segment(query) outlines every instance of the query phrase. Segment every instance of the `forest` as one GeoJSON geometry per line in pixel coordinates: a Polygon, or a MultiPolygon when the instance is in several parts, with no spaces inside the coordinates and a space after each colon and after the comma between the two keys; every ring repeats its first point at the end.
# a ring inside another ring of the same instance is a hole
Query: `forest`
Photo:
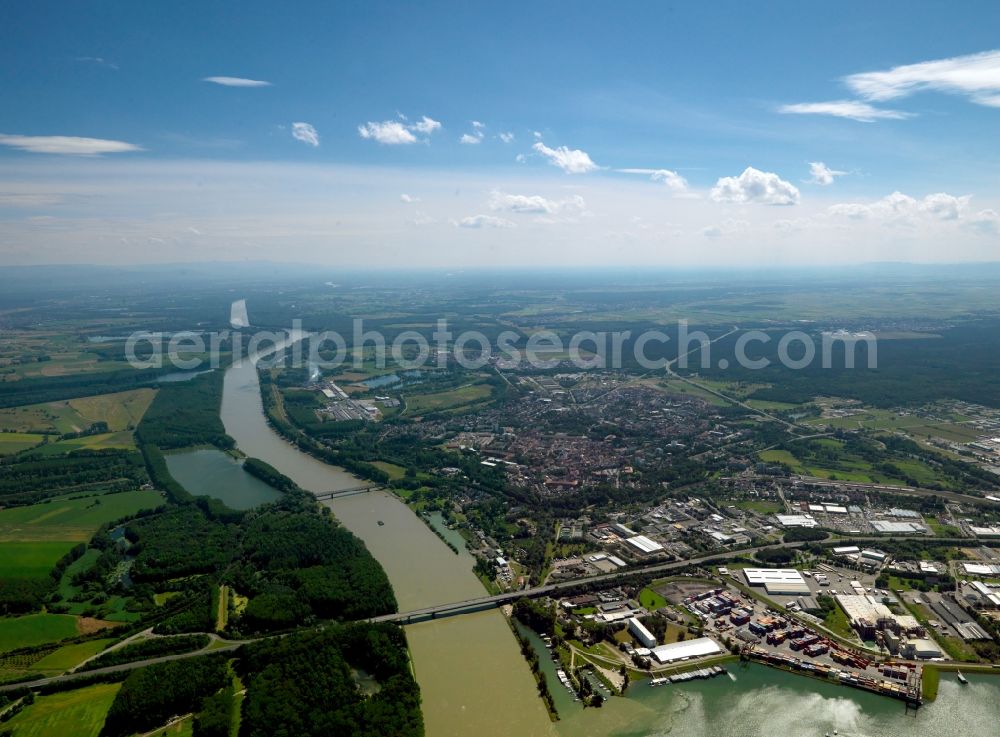
{"type": "Polygon", "coordinates": [[[240,737],[327,737],[331,735],[350,735],[354,737],[420,737],[423,733],[419,691],[410,671],[404,632],[397,626],[364,624],[333,627],[260,642],[244,648],[235,668],[249,690],[243,705],[240,737]],[[376,686],[366,697],[357,681],[357,671],[362,671],[374,679],[376,686]]]}
{"type": "Polygon", "coordinates": [[[165,450],[201,445],[213,445],[224,450],[234,448],[234,441],[226,433],[219,415],[223,391],[224,371],[212,371],[186,381],[163,384],[135,432],[141,444],[151,444],[165,450]]]}

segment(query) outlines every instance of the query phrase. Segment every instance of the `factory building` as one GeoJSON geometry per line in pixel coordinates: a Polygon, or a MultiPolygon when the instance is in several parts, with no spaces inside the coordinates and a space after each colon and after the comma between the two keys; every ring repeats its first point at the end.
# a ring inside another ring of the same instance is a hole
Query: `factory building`
{"type": "Polygon", "coordinates": [[[652,649],[650,654],[661,664],[670,663],[722,653],[722,648],[713,640],[706,637],[666,644],[652,649]]]}
{"type": "Polygon", "coordinates": [[[799,571],[794,569],[764,569],[748,568],[743,571],[748,585],[754,587],[763,587],[768,595],[809,595],[811,590],[799,571]]]}
{"type": "Polygon", "coordinates": [[[635,535],[626,539],[626,542],[634,548],[642,555],[651,555],[663,551],[663,546],[660,544],[643,535],[635,535]]]}

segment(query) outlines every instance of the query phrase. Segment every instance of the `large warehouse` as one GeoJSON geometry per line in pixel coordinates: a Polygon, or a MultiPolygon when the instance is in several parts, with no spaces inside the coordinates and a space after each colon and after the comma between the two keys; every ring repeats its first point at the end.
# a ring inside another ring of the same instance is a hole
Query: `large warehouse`
{"type": "Polygon", "coordinates": [[[667,644],[651,649],[651,655],[661,664],[674,662],[721,653],[722,649],[715,641],[707,637],[667,644]]]}
{"type": "Polygon", "coordinates": [[[794,569],[763,569],[747,568],[743,571],[749,586],[758,587],[763,586],[767,594],[774,595],[809,595],[811,590],[799,571],[794,569]]]}

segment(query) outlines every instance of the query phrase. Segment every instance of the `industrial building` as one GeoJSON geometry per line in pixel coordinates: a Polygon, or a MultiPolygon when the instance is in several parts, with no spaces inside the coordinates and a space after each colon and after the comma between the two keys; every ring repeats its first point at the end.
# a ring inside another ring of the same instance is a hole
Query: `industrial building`
{"type": "Polygon", "coordinates": [[[935,659],[942,658],[943,654],[939,647],[930,639],[922,638],[906,640],[902,648],[903,655],[908,658],[915,659],[935,659]]]}
{"type": "Polygon", "coordinates": [[[707,637],[666,644],[652,649],[650,654],[661,664],[714,655],[723,652],[721,647],[713,640],[707,637]]]}
{"type": "Polygon", "coordinates": [[[817,527],[817,522],[812,516],[805,514],[791,515],[781,514],[776,515],[779,523],[784,527],[817,527]]]}
{"type": "Polygon", "coordinates": [[[642,623],[639,619],[633,617],[628,620],[629,631],[645,648],[655,648],[657,644],[657,640],[642,623]]]}
{"type": "Polygon", "coordinates": [[[749,586],[763,586],[767,594],[774,595],[807,595],[811,593],[808,585],[798,570],[792,569],[762,569],[748,568],[743,571],[749,586]]]}
{"type": "Polygon", "coordinates": [[[644,555],[650,555],[662,551],[664,547],[660,544],[643,535],[635,535],[626,539],[626,542],[635,548],[639,552],[644,555]]]}
{"type": "Polygon", "coordinates": [[[876,532],[884,534],[899,534],[904,535],[918,533],[926,533],[928,530],[924,525],[918,522],[877,520],[874,520],[870,523],[876,532]]]}

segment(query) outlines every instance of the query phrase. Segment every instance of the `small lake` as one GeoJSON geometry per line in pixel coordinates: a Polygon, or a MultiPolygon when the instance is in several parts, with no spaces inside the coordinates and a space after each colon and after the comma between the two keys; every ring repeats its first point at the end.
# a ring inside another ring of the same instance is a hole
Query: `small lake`
{"type": "Polygon", "coordinates": [[[214,449],[197,449],[197,450],[166,454],[165,459],[171,475],[185,488],[195,496],[205,495],[218,499],[234,510],[246,510],[277,499],[281,493],[242,469],[242,463],[224,452],[214,449]]]}

